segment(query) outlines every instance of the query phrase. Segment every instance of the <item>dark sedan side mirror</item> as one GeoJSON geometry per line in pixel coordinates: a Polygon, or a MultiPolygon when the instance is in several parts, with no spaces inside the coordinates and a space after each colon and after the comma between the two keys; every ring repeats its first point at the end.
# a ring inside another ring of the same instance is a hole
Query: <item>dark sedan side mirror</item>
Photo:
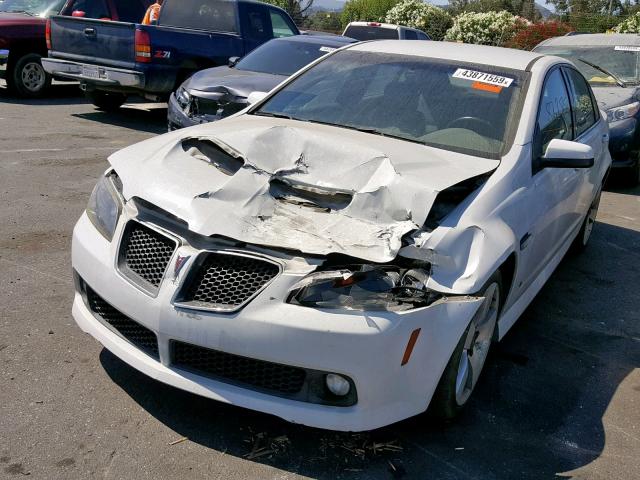
{"type": "Polygon", "coordinates": [[[228,61],[228,66],[231,68],[235,67],[235,66],[238,62],[240,59],[240,57],[236,56],[234,57],[230,57],[228,61]]]}
{"type": "Polygon", "coordinates": [[[548,145],[545,154],[538,161],[537,170],[541,170],[545,168],[591,168],[594,164],[594,153],[591,146],[576,142],[558,139],[552,139],[548,145]]]}

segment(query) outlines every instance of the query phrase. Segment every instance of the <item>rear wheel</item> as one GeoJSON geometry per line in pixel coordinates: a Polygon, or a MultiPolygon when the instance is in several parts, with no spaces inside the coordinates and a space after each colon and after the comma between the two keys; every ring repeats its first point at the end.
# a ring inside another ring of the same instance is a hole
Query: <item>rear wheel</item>
{"type": "Polygon", "coordinates": [[[108,92],[97,90],[85,94],[98,109],[107,112],[115,112],[124,104],[127,99],[127,95],[120,93],[108,92]]]}
{"type": "Polygon", "coordinates": [[[480,295],[486,298],[460,339],[447,365],[436,390],[430,406],[430,412],[435,419],[444,420],[454,418],[467,403],[477,383],[487,358],[494,337],[501,306],[501,300],[502,282],[500,273],[496,272],[486,284],[480,295]]]}
{"type": "Polygon", "coordinates": [[[35,98],[40,97],[45,94],[50,87],[52,82],[52,78],[44,69],[41,63],[41,56],[34,53],[30,53],[19,58],[14,62],[12,60],[6,79],[8,88],[13,92],[19,96],[27,98],[35,98]]]}

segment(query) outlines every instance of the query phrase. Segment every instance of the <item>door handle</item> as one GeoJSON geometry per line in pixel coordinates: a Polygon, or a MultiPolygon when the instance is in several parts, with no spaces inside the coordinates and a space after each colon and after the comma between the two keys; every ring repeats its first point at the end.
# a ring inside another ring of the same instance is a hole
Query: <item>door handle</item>
{"type": "Polygon", "coordinates": [[[96,29],[94,28],[85,28],[84,32],[85,36],[89,37],[96,36],[96,29]]]}

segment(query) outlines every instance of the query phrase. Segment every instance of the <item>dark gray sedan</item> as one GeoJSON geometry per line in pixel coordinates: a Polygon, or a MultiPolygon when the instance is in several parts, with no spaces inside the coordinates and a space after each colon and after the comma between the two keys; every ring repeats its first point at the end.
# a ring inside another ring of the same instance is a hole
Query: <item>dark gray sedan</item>
{"type": "Polygon", "coordinates": [[[183,84],[170,98],[168,112],[168,128],[172,130],[218,120],[238,112],[248,106],[248,97],[253,92],[267,92],[295,72],[329,52],[357,41],[350,38],[339,36],[314,36],[300,35],[272,40],[254,50],[242,59],[231,59],[228,66],[214,67],[197,73],[187,80],[183,84]]]}

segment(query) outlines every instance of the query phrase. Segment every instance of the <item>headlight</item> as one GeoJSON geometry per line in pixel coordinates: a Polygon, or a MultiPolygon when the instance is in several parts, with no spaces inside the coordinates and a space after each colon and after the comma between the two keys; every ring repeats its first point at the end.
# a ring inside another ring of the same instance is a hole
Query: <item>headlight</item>
{"type": "Polygon", "coordinates": [[[614,108],[607,111],[607,119],[609,123],[623,120],[632,117],[637,114],[640,109],[640,102],[635,102],[633,103],[614,108]]]}
{"type": "Polygon", "coordinates": [[[315,272],[306,277],[293,287],[289,299],[289,303],[315,308],[356,310],[357,311],[401,311],[428,305],[441,296],[427,289],[426,285],[429,275],[426,269],[418,268],[411,269],[392,266],[364,265],[356,265],[329,271],[315,272]]]}
{"type": "Polygon", "coordinates": [[[176,99],[181,108],[186,112],[189,110],[191,103],[191,96],[187,90],[181,86],[176,93],[176,99]]]}
{"type": "Polygon", "coordinates": [[[111,241],[120,215],[122,210],[122,203],[120,195],[116,186],[116,181],[119,185],[119,178],[113,173],[102,178],[94,188],[89,200],[86,210],[88,216],[90,220],[96,228],[107,240],[111,241]]]}

